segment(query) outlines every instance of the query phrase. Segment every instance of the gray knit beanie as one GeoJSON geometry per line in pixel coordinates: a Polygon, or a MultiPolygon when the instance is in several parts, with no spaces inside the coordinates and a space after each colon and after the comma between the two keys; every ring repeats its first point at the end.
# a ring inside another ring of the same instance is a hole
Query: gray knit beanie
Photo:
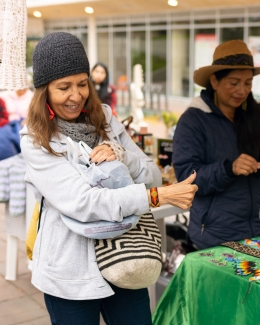
{"type": "Polygon", "coordinates": [[[50,82],[51,81],[71,75],[85,72],[89,75],[90,70],[89,66],[89,62],[83,45],[77,37],[69,33],[63,32],[54,32],[42,38],[35,48],[33,55],[33,77],[35,89],[50,82]]]}

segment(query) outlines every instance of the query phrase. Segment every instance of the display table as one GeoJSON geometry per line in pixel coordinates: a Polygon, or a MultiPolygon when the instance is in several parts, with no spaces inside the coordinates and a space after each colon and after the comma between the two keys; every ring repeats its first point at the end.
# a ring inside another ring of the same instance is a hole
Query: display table
{"type": "MultiPolygon", "coordinates": [[[[163,218],[174,216],[178,214],[181,214],[188,211],[189,210],[183,210],[180,208],[167,204],[166,204],[156,208],[151,208],[151,211],[157,224],[161,234],[162,238],[162,243],[161,248],[163,253],[167,253],[167,247],[166,230],[165,219],[163,218]]],[[[149,292],[151,309],[153,312],[156,306],[156,283],[148,288],[149,292]]]]}
{"type": "MultiPolygon", "coordinates": [[[[240,325],[248,324],[256,325],[260,324],[260,284],[256,282],[251,282],[251,290],[247,295],[250,275],[245,276],[237,275],[235,272],[234,262],[227,262],[227,266],[218,266],[217,264],[210,262],[210,259],[218,259],[222,256],[222,261],[226,260],[222,253],[235,254],[233,249],[221,246],[218,246],[213,248],[197,252],[187,254],[166,288],[153,314],[153,325],[240,325]],[[199,253],[213,251],[214,256],[200,256],[199,253]]],[[[257,264],[257,269],[260,269],[260,259],[252,256],[236,252],[235,258],[250,261],[255,261],[257,264]]]]}

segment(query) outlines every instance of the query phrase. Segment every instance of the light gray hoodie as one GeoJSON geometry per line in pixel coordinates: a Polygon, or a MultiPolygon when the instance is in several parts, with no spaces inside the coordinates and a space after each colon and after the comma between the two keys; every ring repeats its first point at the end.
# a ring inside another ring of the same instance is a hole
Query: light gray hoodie
{"type": "MultiPolygon", "coordinates": [[[[48,153],[47,149],[33,145],[33,140],[28,134],[28,130],[26,126],[21,130],[21,150],[26,163],[26,173],[25,180],[32,188],[39,203],[43,195],[44,202],[41,221],[41,225],[34,248],[33,259],[32,284],[42,292],[62,298],[74,300],[94,299],[107,297],[113,294],[112,289],[103,278],[97,266],[94,247],[94,241],[74,233],[67,228],[60,217],[60,212],[70,217],[83,222],[99,220],[120,221],[128,215],[148,213],[149,208],[146,191],[146,187],[160,186],[162,181],[160,171],[153,161],[144,154],[131,139],[120,122],[112,115],[110,107],[103,105],[103,109],[109,126],[108,136],[110,140],[118,143],[126,149],[124,153],[124,164],[128,167],[135,184],[120,189],[92,188],[84,181],[80,175],[71,165],[66,156],[58,157],[48,153]]],[[[52,148],[57,152],[66,152],[66,136],[60,133],[60,137],[53,137],[50,142],[52,148]]]]}

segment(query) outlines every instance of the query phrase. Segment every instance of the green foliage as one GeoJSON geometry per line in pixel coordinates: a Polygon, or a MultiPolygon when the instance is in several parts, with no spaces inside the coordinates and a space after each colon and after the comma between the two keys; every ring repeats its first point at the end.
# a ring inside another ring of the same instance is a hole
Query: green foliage
{"type": "MultiPolygon", "coordinates": [[[[135,51],[132,51],[132,67],[136,64],[141,64],[143,69],[144,74],[145,72],[146,63],[145,60],[145,53],[139,53],[135,51]]],[[[145,73],[144,76],[145,78],[145,73]]]]}
{"type": "Polygon", "coordinates": [[[166,127],[169,128],[177,124],[178,120],[178,116],[175,113],[167,111],[163,111],[161,115],[164,123],[165,123],[166,127]]]}

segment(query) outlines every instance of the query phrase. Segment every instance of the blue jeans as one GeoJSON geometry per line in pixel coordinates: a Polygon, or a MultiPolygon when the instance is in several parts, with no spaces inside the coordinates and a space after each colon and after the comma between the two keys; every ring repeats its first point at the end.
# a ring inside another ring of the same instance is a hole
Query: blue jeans
{"type": "Polygon", "coordinates": [[[52,325],[100,325],[100,312],[102,315],[104,320],[107,325],[152,325],[150,306],[150,301],[147,289],[130,290],[116,287],[110,284],[115,294],[107,298],[91,300],[68,300],[56,297],[44,293],[45,302],[48,312],[49,312],[52,325]]]}

